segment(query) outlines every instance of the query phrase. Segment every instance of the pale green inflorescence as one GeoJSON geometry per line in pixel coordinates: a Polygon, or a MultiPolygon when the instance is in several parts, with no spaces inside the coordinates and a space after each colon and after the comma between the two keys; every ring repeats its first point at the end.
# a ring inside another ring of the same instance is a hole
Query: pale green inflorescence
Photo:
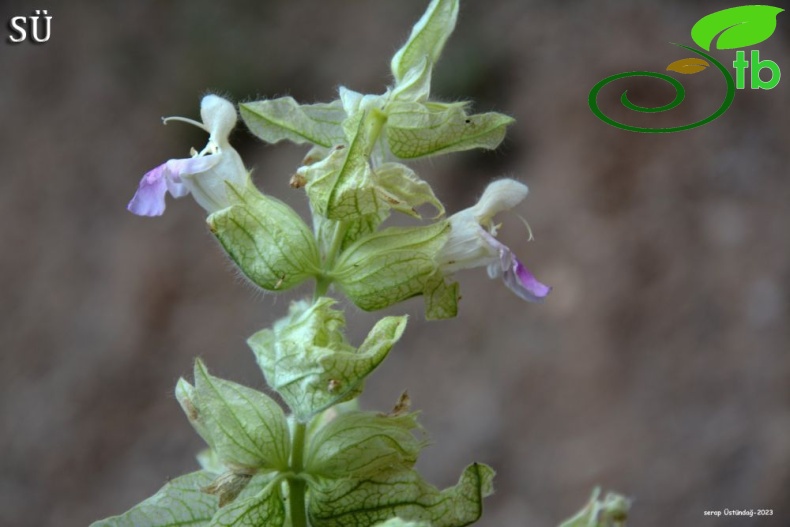
{"type": "MultiPolygon", "coordinates": [[[[465,468],[456,486],[441,491],[423,480],[413,466],[427,442],[405,392],[391,413],[359,411],[356,402],[369,375],[386,357],[406,329],[406,316],[387,316],[378,321],[358,347],[349,343],[344,334],[345,317],[330,294],[341,293],[363,310],[378,310],[422,294],[427,319],[455,317],[460,291],[448,274],[464,267],[500,265],[510,287],[515,280],[525,287],[541,286],[505,246],[495,240],[496,229],[489,217],[526,197],[526,187],[516,182],[495,183],[497,189],[518,188],[518,199],[504,199],[490,191],[478,205],[444,220],[445,208],[430,186],[403,161],[475,148],[496,148],[513,118],[497,113],[468,114],[469,104],[430,101],[431,72],[457,20],[459,0],[434,0],[390,63],[395,84],[380,95],[365,95],[340,87],[338,101],[302,106],[289,97],[241,104],[240,113],[250,131],[266,142],[290,141],[312,147],[292,179],[292,186],[304,189],[313,214],[311,229],[291,207],[252,186],[249,173],[227,140],[237,118],[229,103],[214,95],[204,98],[203,124],[188,120],[210,133],[209,145],[191,158],[171,160],[146,174],[129,208],[138,215],[161,215],[167,191],[177,198],[191,193],[208,213],[208,227],[247,279],[267,291],[281,291],[315,280],[314,298],[293,303],[287,316],[247,339],[268,385],[287,406],[288,413],[268,394],[212,376],[200,360],[196,361],[192,383],[181,378],[175,394],[188,419],[209,447],[197,456],[202,470],[170,480],[159,492],[123,514],[94,523],[93,527],[259,526],[284,527],[460,527],[475,522],[482,513],[482,500],[493,492],[493,469],[477,462],[465,468]],[[421,208],[432,207],[435,217],[418,226],[380,228],[393,211],[421,220],[421,208]]],[[[615,518],[616,504],[609,498],[602,503],[595,500],[566,527],[602,525],[602,518],[615,518]]]]}

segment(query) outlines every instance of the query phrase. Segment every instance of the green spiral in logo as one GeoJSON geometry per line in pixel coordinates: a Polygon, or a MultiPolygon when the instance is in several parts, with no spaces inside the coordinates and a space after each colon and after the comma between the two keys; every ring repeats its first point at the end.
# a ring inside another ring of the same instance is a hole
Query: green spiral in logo
{"type": "Polygon", "coordinates": [[[633,103],[628,99],[627,90],[621,94],[621,104],[631,110],[646,113],[656,113],[670,110],[681,104],[685,97],[685,90],[679,81],[667,74],[645,71],[635,71],[622,73],[610,76],[597,83],[590,92],[588,99],[590,108],[599,119],[613,126],[624,130],[647,133],[667,133],[683,131],[698,127],[708,123],[722,115],[733,102],[735,94],[735,83],[733,77],[725,67],[711,56],[702,51],[680,44],[675,44],[705,58],[717,67],[724,77],[727,84],[727,91],[725,99],[719,108],[711,115],[699,121],[687,125],[664,128],[653,128],[633,126],[618,122],[605,115],[598,106],[597,101],[598,94],[605,85],[616,80],[629,77],[649,77],[661,79],[674,87],[676,94],[674,100],[662,106],[652,108],[640,106],[633,103]]]}

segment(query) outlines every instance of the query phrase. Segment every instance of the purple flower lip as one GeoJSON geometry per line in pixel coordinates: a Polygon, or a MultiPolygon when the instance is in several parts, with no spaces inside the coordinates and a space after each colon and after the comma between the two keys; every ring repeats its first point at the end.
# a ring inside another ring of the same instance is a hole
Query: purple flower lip
{"type": "Polygon", "coordinates": [[[138,189],[126,208],[135,215],[152,217],[162,215],[166,209],[165,195],[169,192],[174,198],[179,198],[189,194],[189,190],[182,178],[207,171],[216,166],[220,159],[219,154],[202,156],[185,159],[172,159],[163,164],[156,167],[145,174],[141,180],[138,189]]]}
{"type": "Polygon", "coordinates": [[[500,242],[490,234],[481,228],[482,233],[487,242],[499,252],[499,261],[489,265],[489,275],[493,278],[501,275],[506,286],[521,299],[532,302],[542,302],[551,291],[552,287],[546,285],[539,281],[519,259],[513,254],[510,248],[500,242]]]}

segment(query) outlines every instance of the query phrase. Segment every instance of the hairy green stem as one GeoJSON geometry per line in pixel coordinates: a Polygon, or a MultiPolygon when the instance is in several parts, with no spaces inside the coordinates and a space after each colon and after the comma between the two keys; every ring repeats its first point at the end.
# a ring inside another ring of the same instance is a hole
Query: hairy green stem
{"type": "Polygon", "coordinates": [[[294,428],[292,441],[291,470],[295,475],[288,480],[289,490],[289,501],[291,521],[292,527],[307,527],[306,504],[305,496],[306,492],[306,484],[300,475],[304,467],[303,465],[305,442],[306,428],[306,424],[302,423],[296,423],[294,428]]]}
{"type": "Polygon", "coordinates": [[[314,291],[313,300],[314,303],[323,296],[325,296],[331,283],[331,279],[321,276],[316,279],[316,283],[314,291]]]}
{"type": "Polygon", "coordinates": [[[350,223],[345,221],[339,221],[336,225],[331,244],[326,256],[325,263],[325,268],[330,269],[332,268],[339,252],[343,241],[350,225],[350,223]]]}
{"type": "MultiPolygon", "coordinates": [[[[316,285],[313,300],[315,301],[322,296],[324,296],[332,282],[331,273],[345,237],[351,223],[347,221],[337,221],[334,226],[334,230],[329,248],[324,256],[323,269],[323,273],[316,278],[316,285]]],[[[370,157],[387,119],[386,114],[374,109],[365,117],[365,133],[368,137],[370,145],[370,149],[365,154],[370,157]]]]}
{"type": "Polygon", "coordinates": [[[350,225],[349,222],[341,221],[336,223],[331,244],[325,256],[323,265],[324,273],[316,278],[316,285],[313,300],[315,301],[319,298],[327,293],[328,289],[332,282],[330,274],[340,250],[345,235],[350,225]]]}
{"type": "Polygon", "coordinates": [[[366,117],[365,128],[365,132],[367,135],[368,144],[370,145],[368,150],[365,156],[370,157],[380,136],[383,127],[387,120],[387,115],[381,111],[373,108],[366,117]]]}

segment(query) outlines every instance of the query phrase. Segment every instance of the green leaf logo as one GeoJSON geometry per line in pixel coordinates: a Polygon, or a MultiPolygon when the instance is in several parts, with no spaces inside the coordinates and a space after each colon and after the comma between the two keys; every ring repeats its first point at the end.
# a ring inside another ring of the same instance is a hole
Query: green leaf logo
{"type": "Polygon", "coordinates": [[[764,41],[772,35],[776,28],[776,16],[785,9],[763,5],[749,5],[726,9],[708,15],[699,20],[693,27],[691,31],[691,36],[695,43],[708,52],[716,36],[720,35],[716,43],[716,49],[733,49],[751,46],[764,41]]]}

